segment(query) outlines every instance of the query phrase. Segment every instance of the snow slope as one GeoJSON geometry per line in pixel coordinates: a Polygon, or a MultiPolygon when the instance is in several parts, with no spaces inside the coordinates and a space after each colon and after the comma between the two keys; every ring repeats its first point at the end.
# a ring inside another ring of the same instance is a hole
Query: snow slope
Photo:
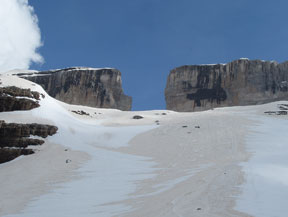
{"type": "MultiPolygon", "coordinates": [[[[1,76],[2,85],[9,85],[13,84],[23,88],[28,88],[45,94],[45,98],[40,101],[40,107],[31,111],[2,113],[0,117],[7,122],[12,122],[30,123],[35,122],[47,123],[56,125],[59,129],[58,133],[54,136],[47,139],[47,143],[59,144],[71,149],[89,154],[89,160],[80,167],[77,171],[82,178],[76,181],[72,181],[67,184],[60,187],[59,192],[55,192],[41,197],[36,201],[28,206],[24,216],[31,216],[30,210],[36,216],[57,216],[57,212],[60,216],[75,214],[73,215],[80,216],[91,209],[90,215],[85,216],[93,216],[95,212],[104,212],[102,216],[109,216],[113,210],[105,208],[101,208],[101,204],[109,203],[124,199],[126,195],[133,192],[134,186],[133,182],[144,177],[150,177],[154,169],[147,171],[153,164],[146,158],[127,155],[113,152],[107,149],[128,145],[128,141],[135,135],[153,128],[156,126],[128,126],[119,128],[113,127],[105,127],[100,125],[98,120],[88,123],[84,120],[73,116],[71,112],[62,107],[63,103],[57,101],[47,95],[42,88],[30,82],[11,76],[1,76]],[[65,209],[65,204],[67,205],[69,209],[65,209]],[[66,201],[63,207],[62,201],[66,201]],[[58,197],[60,193],[63,197],[58,197]],[[72,204],[73,209],[69,208],[72,204]],[[100,207],[94,209],[92,207],[100,207]],[[95,200],[95,195],[98,195],[95,200]],[[61,215],[59,213],[62,209],[61,215]]],[[[127,209],[125,206],[115,206],[115,212],[127,209]]],[[[67,163],[64,158],[62,164],[67,163]]],[[[118,112],[112,110],[108,113],[118,112]]],[[[32,186],[20,186],[24,188],[32,186]]],[[[19,164],[22,162],[20,158],[19,164]]],[[[5,209],[5,207],[0,208],[5,209]]]]}
{"type": "Polygon", "coordinates": [[[242,184],[243,192],[238,200],[237,209],[248,213],[256,217],[286,217],[288,212],[287,202],[288,190],[288,139],[287,135],[288,129],[288,123],[287,119],[281,119],[270,117],[257,118],[258,124],[250,130],[255,131],[247,136],[247,144],[249,152],[253,153],[253,155],[249,161],[242,164],[246,175],[246,183],[242,184]]]}
{"type": "Polygon", "coordinates": [[[0,165],[0,216],[11,217],[36,217],[123,216],[203,216],[207,217],[240,216],[274,216],[281,217],[287,214],[285,199],[288,195],[287,188],[287,141],[285,134],[287,126],[287,116],[269,116],[263,112],[277,109],[277,104],[286,102],[277,102],[264,105],[215,109],[210,111],[189,113],[178,113],[170,111],[158,111],[126,112],[110,109],[100,109],[66,104],[49,97],[41,87],[31,82],[9,75],[0,75],[0,86],[15,85],[24,88],[30,88],[46,95],[40,102],[40,107],[30,111],[10,112],[0,113],[0,119],[8,122],[31,123],[35,122],[56,125],[59,129],[57,134],[46,139],[44,145],[37,147],[38,151],[34,155],[22,157],[8,163],[0,165]],[[84,111],[90,115],[78,115],[71,111],[84,111]],[[143,119],[136,120],[131,117],[141,115],[143,119]]]}

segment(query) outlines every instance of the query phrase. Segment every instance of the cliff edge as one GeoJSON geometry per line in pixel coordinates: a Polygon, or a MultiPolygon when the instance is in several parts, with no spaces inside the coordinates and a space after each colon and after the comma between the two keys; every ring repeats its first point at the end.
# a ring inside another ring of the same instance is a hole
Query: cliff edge
{"type": "Polygon", "coordinates": [[[17,75],[21,77],[41,85],[49,95],[59,100],[70,104],[81,105],[100,108],[110,108],[124,110],[131,110],[132,102],[132,98],[124,94],[122,87],[121,73],[119,70],[110,68],[100,68],[102,69],[93,68],[73,67],[75,68],[70,68],[55,70],[32,73],[21,73],[17,75]]]}
{"type": "Polygon", "coordinates": [[[202,65],[188,65],[179,67],[172,70],[168,77],[165,92],[166,106],[168,110],[181,111],[179,112],[199,111],[211,109],[217,107],[232,106],[253,105],[266,103],[279,100],[288,100],[288,62],[280,63],[273,61],[251,60],[242,58],[226,64],[202,65]]]}

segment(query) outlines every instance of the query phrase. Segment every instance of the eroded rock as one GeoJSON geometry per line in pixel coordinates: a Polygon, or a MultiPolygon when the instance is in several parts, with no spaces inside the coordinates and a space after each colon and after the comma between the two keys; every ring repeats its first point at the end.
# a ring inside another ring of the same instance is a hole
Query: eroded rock
{"type": "Polygon", "coordinates": [[[50,136],[54,135],[57,131],[59,129],[55,126],[49,125],[35,124],[37,123],[29,124],[24,124],[10,123],[6,123],[2,120],[0,123],[0,137],[28,137],[31,135],[38,136],[44,138],[46,138],[49,134],[50,136]]]}
{"type": "Polygon", "coordinates": [[[52,136],[57,132],[58,128],[54,126],[49,125],[33,124],[20,124],[12,123],[8,124],[3,121],[0,121],[0,163],[12,160],[17,157],[21,155],[26,155],[35,153],[30,149],[24,149],[29,146],[42,145],[44,142],[44,140],[29,137],[33,135],[45,138],[49,135],[52,136]]]}
{"type": "MultiPolygon", "coordinates": [[[[4,123],[6,122],[0,119],[0,163],[7,162],[16,158],[21,155],[29,155],[35,152],[31,149],[26,149],[26,147],[31,146],[42,145],[44,142],[44,140],[36,138],[30,136],[36,136],[44,138],[54,135],[57,132],[58,128],[54,126],[34,123],[30,124],[4,123]]],[[[9,87],[4,87],[0,88],[0,112],[6,111],[25,110],[29,110],[40,106],[38,100],[45,97],[44,95],[29,89],[23,89],[16,87],[13,86],[9,87]]]]}
{"type": "Polygon", "coordinates": [[[57,99],[70,104],[83,105],[100,108],[111,108],[123,110],[131,110],[132,98],[124,94],[122,87],[122,82],[121,73],[119,70],[110,68],[97,69],[89,68],[69,68],[51,71],[40,72],[36,74],[19,74],[17,75],[41,85],[49,95],[57,99]]]}
{"type": "MultiPolygon", "coordinates": [[[[31,91],[31,89],[25,89],[19,88],[15,86],[7,86],[9,87],[4,87],[0,88],[0,95],[6,95],[14,97],[26,97],[38,100],[40,100],[40,93],[39,93],[35,91],[31,91]]],[[[42,96],[43,98],[43,93],[42,96]]]]}
{"type": "Polygon", "coordinates": [[[38,101],[36,100],[40,100],[40,95],[38,92],[32,91],[29,89],[23,89],[13,86],[9,87],[1,87],[0,90],[0,112],[14,111],[21,110],[30,110],[36,108],[40,106],[38,101]]]}
{"type": "Polygon", "coordinates": [[[12,148],[14,149],[8,148],[0,148],[0,164],[3,163],[10,161],[22,155],[27,155],[34,154],[34,151],[31,149],[18,149],[12,148]]]}
{"type": "Polygon", "coordinates": [[[226,64],[204,65],[188,65],[179,67],[172,70],[169,74],[165,91],[166,105],[167,109],[177,111],[200,111],[210,109],[217,107],[229,106],[261,104],[279,100],[288,100],[288,61],[280,64],[273,61],[268,61],[241,59],[226,64]]]}

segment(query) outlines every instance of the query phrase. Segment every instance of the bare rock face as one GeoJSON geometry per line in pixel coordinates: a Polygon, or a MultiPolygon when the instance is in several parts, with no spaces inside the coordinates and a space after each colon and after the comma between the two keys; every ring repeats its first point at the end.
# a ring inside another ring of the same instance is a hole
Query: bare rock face
{"type": "MultiPolygon", "coordinates": [[[[27,149],[28,146],[32,146],[41,145],[44,143],[44,140],[36,138],[30,136],[36,136],[44,138],[54,135],[57,132],[58,128],[54,126],[50,125],[36,124],[37,123],[29,124],[5,123],[6,121],[0,120],[0,164],[10,161],[16,158],[21,155],[29,155],[34,153],[34,149],[27,149]]],[[[7,112],[23,110],[30,110],[36,108],[40,106],[39,101],[41,97],[44,98],[44,95],[29,89],[24,89],[13,86],[7,87],[0,87],[0,112],[7,112]]]]}
{"type": "Polygon", "coordinates": [[[23,110],[30,110],[36,108],[40,106],[37,100],[40,100],[40,95],[38,92],[32,91],[29,89],[23,89],[13,86],[9,86],[11,87],[4,87],[0,88],[0,112],[10,111],[23,110]]]}
{"type": "Polygon", "coordinates": [[[58,128],[54,126],[50,125],[36,124],[37,123],[29,124],[24,124],[10,123],[8,124],[3,121],[0,121],[0,135],[1,139],[5,137],[28,137],[31,135],[38,136],[44,138],[54,135],[57,132],[58,128]]]}
{"type": "Polygon", "coordinates": [[[4,121],[0,121],[0,163],[4,163],[6,159],[12,160],[21,155],[26,155],[35,153],[32,149],[24,149],[29,146],[42,145],[45,141],[41,139],[30,138],[30,136],[37,136],[45,138],[49,135],[50,136],[54,135],[57,132],[58,128],[54,126],[50,125],[34,124],[29,124],[5,123],[4,121]]]}
{"type": "Polygon", "coordinates": [[[10,161],[22,155],[28,155],[36,153],[31,149],[17,149],[5,148],[1,148],[0,151],[0,164],[3,163],[10,161]]]}
{"type": "Polygon", "coordinates": [[[58,70],[41,72],[34,74],[19,74],[17,75],[41,85],[49,95],[59,100],[70,104],[83,105],[101,108],[113,108],[123,110],[131,110],[132,98],[123,94],[121,72],[116,69],[105,68],[101,69],[87,68],[68,68],[58,70]]]}
{"type": "Polygon", "coordinates": [[[256,60],[240,59],[226,64],[204,65],[197,65],[183,66],[173,69],[169,74],[165,91],[166,105],[167,109],[184,112],[189,111],[201,111],[218,107],[244,105],[253,105],[266,103],[278,100],[288,100],[288,61],[280,64],[276,62],[256,60]]]}

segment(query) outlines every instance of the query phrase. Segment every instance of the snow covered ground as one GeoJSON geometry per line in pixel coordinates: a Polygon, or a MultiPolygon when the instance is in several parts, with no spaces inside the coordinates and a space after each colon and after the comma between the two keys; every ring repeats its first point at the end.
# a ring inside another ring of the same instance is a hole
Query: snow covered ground
{"type": "Polygon", "coordinates": [[[258,124],[251,129],[251,133],[247,136],[247,147],[252,156],[250,160],[242,164],[245,172],[246,180],[242,187],[242,192],[237,204],[237,209],[248,213],[256,217],[286,217],[288,212],[287,200],[288,194],[288,139],[287,135],[288,129],[288,120],[284,119],[269,117],[262,117],[255,120],[258,120],[258,124]]]}
{"type": "Polygon", "coordinates": [[[288,197],[287,182],[287,135],[287,116],[269,116],[263,112],[277,109],[278,102],[265,105],[216,109],[210,111],[190,113],[178,113],[170,111],[153,111],[125,112],[109,109],[99,109],[65,104],[50,97],[37,84],[9,75],[0,77],[1,86],[15,85],[24,88],[30,88],[46,95],[40,102],[40,107],[30,111],[10,112],[0,113],[0,119],[8,122],[29,123],[33,122],[56,125],[59,129],[57,134],[46,139],[45,145],[37,147],[38,151],[34,155],[22,157],[10,162],[0,165],[0,216],[11,217],[42,217],[137,216],[155,216],[159,217],[186,216],[220,217],[233,216],[279,217],[286,216],[288,210],[284,199],[288,197]],[[71,111],[84,111],[90,115],[78,115],[71,111]],[[141,115],[143,119],[136,120],[131,117],[141,115]]]}
{"type": "MultiPolygon", "coordinates": [[[[101,126],[99,120],[95,120],[88,123],[82,117],[77,117],[62,107],[63,103],[57,101],[47,95],[39,86],[35,86],[30,82],[10,76],[1,78],[2,85],[10,84],[11,80],[20,87],[27,88],[31,88],[45,94],[45,98],[40,101],[40,108],[30,111],[12,112],[2,113],[0,117],[7,122],[12,122],[31,123],[35,121],[43,123],[47,122],[56,126],[60,129],[56,135],[47,139],[47,143],[63,145],[63,147],[89,154],[89,160],[81,165],[77,172],[82,178],[50,187],[58,187],[47,194],[34,198],[32,202],[20,214],[11,216],[73,216],[95,216],[95,212],[99,216],[110,216],[114,213],[118,213],[129,209],[123,205],[116,205],[104,206],[104,204],[115,202],[125,199],[128,194],[133,192],[135,188],[135,182],[146,177],[151,177],[154,171],[152,167],[154,165],[149,158],[124,154],[108,150],[128,145],[129,140],[138,134],[156,127],[156,125],[109,127],[101,126]]],[[[69,158],[63,159],[62,164],[66,164],[66,160],[73,161],[73,157],[69,158]]],[[[114,112],[119,113],[119,111],[107,110],[109,113],[114,112]]],[[[12,162],[0,166],[4,168],[12,162]]],[[[1,210],[6,208],[1,206],[1,210]]],[[[21,159],[19,159],[19,164],[21,163],[21,159]]],[[[29,186],[20,186],[24,188],[29,186]]],[[[1,199],[6,200],[3,196],[1,199]]],[[[42,171],[35,171],[41,173],[42,171]]]]}

